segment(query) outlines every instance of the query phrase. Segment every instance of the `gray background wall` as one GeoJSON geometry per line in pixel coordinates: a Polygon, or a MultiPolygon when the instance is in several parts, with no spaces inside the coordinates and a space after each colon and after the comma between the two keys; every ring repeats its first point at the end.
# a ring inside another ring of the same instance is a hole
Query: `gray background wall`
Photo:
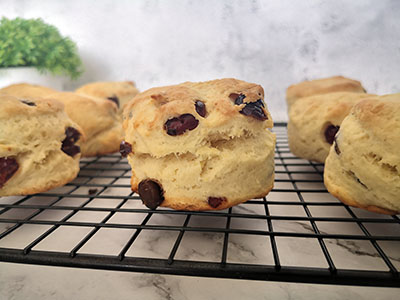
{"type": "Polygon", "coordinates": [[[76,41],[87,71],[80,79],[67,85],[71,89],[89,81],[102,80],[134,80],[141,91],[154,86],[173,84],[185,81],[199,81],[227,77],[233,77],[261,84],[266,92],[266,100],[275,120],[286,120],[285,91],[288,85],[304,80],[341,74],[361,81],[369,92],[382,94],[400,92],[400,1],[393,0],[381,1],[375,0],[331,1],[313,0],[307,1],[269,0],[240,1],[224,0],[218,1],[138,0],[134,1],[112,0],[87,1],[77,0],[62,1],[40,0],[24,1],[0,0],[0,15],[12,18],[18,16],[29,18],[41,17],[47,22],[57,26],[61,32],[76,41]]]}

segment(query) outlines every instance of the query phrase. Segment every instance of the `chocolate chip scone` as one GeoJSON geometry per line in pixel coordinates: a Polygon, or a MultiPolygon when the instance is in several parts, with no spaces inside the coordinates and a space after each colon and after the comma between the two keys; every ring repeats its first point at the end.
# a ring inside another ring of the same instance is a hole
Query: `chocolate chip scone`
{"type": "Polygon", "coordinates": [[[302,98],[296,101],[291,108],[289,112],[288,131],[288,137],[289,147],[292,153],[298,157],[322,163],[324,162],[328,154],[336,133],[339,129],[341,123],[356,103],[363,99],[375,97],[373,94],[342,92],[340,93],[333,93],[302,98]]]}
{"type": "Polygon", "coordinates": [[[64,111],[63,104],[56,101],[44,100],[20,100],[12,96],[0,96],[0,196],[23,195],[41,192],[66,184],[77,176],[79,169],[80,148],[77,143],[81,135],[80,127],[69,119],[64,111]]]}
{"type": "Polygon", "coordinates": [[[289,86],[286,92],[286,99],[288,107],[289,108],[300,98],[316,95],[325,94],[336,92],[344,92],[363,93],[367,93],[363,87],[360,82],[352,79],[346,78],[342,76],[335,76],[333,77],[301,82],[300,83],[289,86]]]}
{"type": "Polygon", "coordinates": [[[334,146],[330,150],[325,166],[324,182],[329,192],[346,204],[375,212],[387,214],[400,214],[400,94],[394,94],[361,101],[353,107],[350,114],[345,118],[335,139],[334,146]]]}
{"type": "Polygon", "coordinates": [[[56,90],[46,87],[38,85],[25,83],[20,83],[18,84],[13,84],[8,86],[1,89],[0,90],[0,95],[2,94],[15,96],[19,99],[31,99],[42,98],[54,93],[57,92],[56,90]]]}
{"type": "Polygon", "coordinates": [[[117,107],[114,102],[94,97],[85,96],[72,92],[58,92],[47,97],[46,99],[55,99],[64,103],[66,111],[69,117],[81,127],[86,137],[86,141],[81,145],[82,157],[89,157],[118,152],[120,143],[123,138],[123,133],[121,119],[117,107]]]}
{"type": "Polygon", "coordinates": [[[136,96],[127,106],[124,111],[124,120],[125,140],[121,145],[121,153],[127,156],[132,169],[131,185],[133,190],[138,192],[146,206],[152,209],[161,206],[182,210],[218,210],[227,208],[253,198],[265,196],[272,189],[274,180],[274,157],[275,135],[269,131],[273,122],[264,102],[264,92],[261,86],[234,79],[223,79],[197,83],[187,82],[177,85],[150,89],[136,96]]]}
{"type": "Polygon", "coordinates": [[[116,103],[118,107],[123,108],[126,103],[127,103],[135,96],[139,93],[133,81],[111,81],[109,82],[93,82],[82,86],[76,90],[77,93],[101,98],[112,101],[116,103]]]}

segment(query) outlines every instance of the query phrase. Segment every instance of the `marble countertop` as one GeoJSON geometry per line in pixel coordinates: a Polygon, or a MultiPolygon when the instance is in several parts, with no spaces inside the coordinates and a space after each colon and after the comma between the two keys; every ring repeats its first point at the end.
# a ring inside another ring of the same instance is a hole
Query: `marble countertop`
{"type": "Polygon", "coordinates": [[[9,300],[26,299],[95,299],[99,300],[106,299],[150,299],[154,300],[168,299],[172,300],[195,299],[278,299],[282,300],[297,299],[378,299],[383,300],[398,299],[400,289],[390,288],[322,285],[290,283],[206,278],[151,274],[133,273],[110,271],[66,268],[0,263],[0,298],[9,300]]]}

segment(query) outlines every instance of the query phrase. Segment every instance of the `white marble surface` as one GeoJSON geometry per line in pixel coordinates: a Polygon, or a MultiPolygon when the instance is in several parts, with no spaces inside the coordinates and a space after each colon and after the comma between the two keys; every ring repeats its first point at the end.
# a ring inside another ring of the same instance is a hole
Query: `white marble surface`
{"type": "Polygon", "coordinates": [[[181,300],[212,299],[277,299],[281,300],[302,299],[306,300],[315,299],[339,300],[350,299],[368,299],[393,300],[398,299],[400,289],[344,286],[317,285],[239,280],[188,277],[165,275],[132,273],[37,266],[0,263],[0,298],[9,300],[52,299],[62,300],[67,299],[94,299],[98,300],[121,299],[181,300]]]}
{"type": "Polygon", "coordinates": [[[26,1],[0,0],[0,14],[11,18],[18,16],[29,18],[40,17],[59,28],[61,32],[76,41],[87,71],[78,81],[68,84],[69,89],[89,81],[100,80],[135,80],[140,91],[155,86],[179,83],[185,81],[199,81],[227,77],[235,77],[260,84],[265,88],[267,102],[275,120],[287,120],[284,93],[288,85],[304,80],[341,74],[361,81],[369,92],[381,94],[400,92],[400,68],[400,23],[398,19],[400,12],[400,2],[396,0],[341,0],[333,1],[313,0],[309,1],[273,0],[234,1],[230,0],[215,1],[211,0],[202,1],[176,0],[168,1],[152,0],[120,1],[106,0],[89,1],[71,0],[67,1],[35,0],[26,1]]]}

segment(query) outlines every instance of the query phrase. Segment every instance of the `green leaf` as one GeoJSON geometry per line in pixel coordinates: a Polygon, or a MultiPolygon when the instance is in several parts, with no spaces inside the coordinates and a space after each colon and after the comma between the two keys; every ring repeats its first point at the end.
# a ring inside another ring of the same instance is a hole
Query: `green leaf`
{"type": "Polygon", "coordinates": [[[33,66],[42,72],[49,72],[55,75],[66,75],[74,79],[80,76],[83,72],[82,62],[78,54],[77,46],[70,38],[61,36],[58,30],[55,26],[47,24],[41,19],[30,19],[16,18],[12,20],[2,17],[0,21],[0,67],[17,66],[33,66]]]}

